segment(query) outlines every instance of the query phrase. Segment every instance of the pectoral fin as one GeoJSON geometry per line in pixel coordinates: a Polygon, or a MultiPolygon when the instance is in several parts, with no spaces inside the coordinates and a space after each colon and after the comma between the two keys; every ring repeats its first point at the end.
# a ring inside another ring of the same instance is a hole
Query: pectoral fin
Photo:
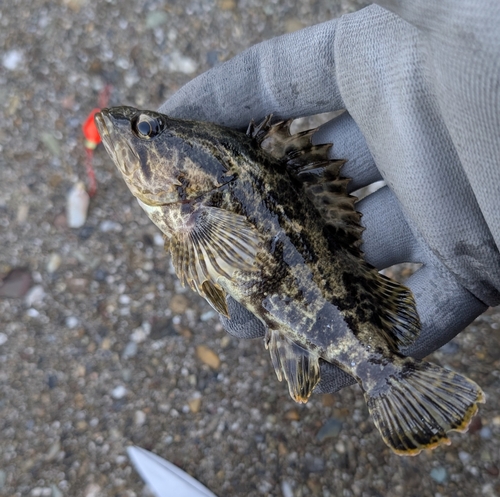
{"type": "Polygon", "coordinates": [[[245,217],[225,210],[213,207],[202,207],[194,213],[189,221],[191,228],[172,237],[170,241],[170,250],[175,271],[182,284],[187,284],[202,296],[220,313],[228,317],[228,311],[225,299],[225,293],[220,284],[221,278],[231,280],[235,271],[252,271],[256,269],[254,264],[256,256],[260,246],[260,239],[257,230],[247,221],[245,217]]]}
{"type": "Polygon", "coordinates": [[[288,384],[290,396],[298,403],[306,403],[313,390],[320,380],[320,376],[319,357],[313,352],[307,351],[286,337],[278,331],[268,330],[266,337],[266,347],[270,352],[272,362],[279,381],[285,378],[288,384]]]}
{"type": "Polygon", "coordinates": [[[230,318],[228,308],[226,301],[226,293],[219,285],[211,283],[211,282],[207,280],[202,283],[201,288],[202,289],[204,298],[207,300],[216,311],[228,318],[230,318]]]}

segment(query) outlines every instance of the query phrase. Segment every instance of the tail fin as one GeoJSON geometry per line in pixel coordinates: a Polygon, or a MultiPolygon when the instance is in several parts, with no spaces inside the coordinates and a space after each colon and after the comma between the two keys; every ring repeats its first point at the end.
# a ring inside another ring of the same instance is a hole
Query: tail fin
{"type": "Polygon", "coordinates": [[[432,449],[442,444],[451,444],[446,432],[453,431],[465,432],[472,418],[478,410],[477,403],[483,403],[485,398],[481,388],[473,381],[452,371],[424,362],[416,362],[406,357],[400,377],[391,376],[383,388],[376,388],[365,393],[369,410],[386,444],[398,455],[417,455],[424,449],[432,449]]]}

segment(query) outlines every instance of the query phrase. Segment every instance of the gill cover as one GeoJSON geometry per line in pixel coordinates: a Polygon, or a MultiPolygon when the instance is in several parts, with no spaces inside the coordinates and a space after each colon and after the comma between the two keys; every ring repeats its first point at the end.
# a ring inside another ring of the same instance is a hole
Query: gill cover
{"type": "Polygon", "coordinates": [[[157,112],[146,110],[139,110],[132,107],[122,106],[103,110],[94,117],[104,145],[134,196],[147,205],[164,205],[173,203],[190,201],[205,193],[220,187],[233,179],[233,174],[210,133],[206,128],[201,128],[196,122],[172,118],[157,112]]]}

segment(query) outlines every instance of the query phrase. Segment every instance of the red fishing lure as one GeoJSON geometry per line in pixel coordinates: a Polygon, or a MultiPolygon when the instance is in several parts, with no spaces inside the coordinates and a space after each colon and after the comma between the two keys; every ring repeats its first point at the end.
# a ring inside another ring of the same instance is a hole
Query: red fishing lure
{"type": "Polygon", "coordinates": [[[91,197],[95,195],[97,187],[93,165],[93,151],[101,141],[101,138],[94,121],[95,114],[101,110],[101,108],[107,107],[108,102],[111,89],[111,85],[107,84],[99,95],[98,108],[94,108],[89,114],[82,126],[82,129],[85,140],[86,161],[85,162],[89,185],[88,189],[88,193],[91,197]]]}

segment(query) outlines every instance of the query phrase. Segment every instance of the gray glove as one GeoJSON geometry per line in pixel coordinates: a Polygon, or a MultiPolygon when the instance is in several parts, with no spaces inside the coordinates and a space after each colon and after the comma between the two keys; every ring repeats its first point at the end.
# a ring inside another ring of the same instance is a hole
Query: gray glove
{"type": "MultiPolygon", "coordinates": [[[[490,306],[500,304],[500,73],[500,6],[498,0],[388,1],[383,2],[393,13],[375,5],[350,15],[261,43],[191,81],[161,107],[161,111],[177,117],[197,118],[239,128],[270,113],[284,119],[346,108],[348,112],[324,125],[314,138],[317,143],[334,142],[332,157],[348,159],[342,173],[352,178],[351,191],[385,178],[387,186],[357,204],[365,227],[363,248],[367,261],[380,269],[402,262],[422,262],[422,267],[407,281],[414,294],[422,323],[421,336],[405,353],[420,358],[446,343],[490,306]]],[[[230,303],[231,320],[222,319],[227,332],[240,337],[255,337],[265,333],[262,324],[234,302],[230,303]]],[[[355,381],[332,365],[323,362],[319,392],[334,391],[355,381]]]]}

